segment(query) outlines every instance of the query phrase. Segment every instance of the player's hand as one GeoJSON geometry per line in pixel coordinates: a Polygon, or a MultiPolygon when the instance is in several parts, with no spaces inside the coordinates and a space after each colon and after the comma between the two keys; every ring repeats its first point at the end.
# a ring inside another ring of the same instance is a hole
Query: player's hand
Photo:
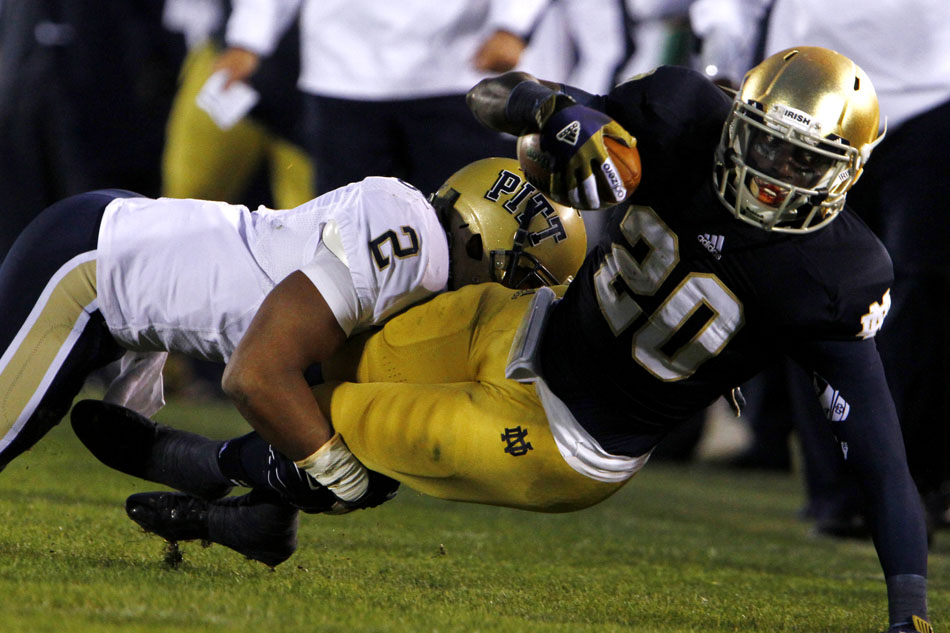
{"type": "Polygon", "coordinates": [[[540,112],[540,148],[551,160],[550,182],[547,193],[556,201],[580,209],[596,209],[623,201],[627,194],[618,169],[609,155],[604,139],[609,137],[628,147],[634,146],[637,142],[621,125],[602,112],[578,104],[567,105],[555,108],[550,114],[540,112]]]}
{"type": "Polygon", "coordinates": [[[332,510],[327,512],[331,514],[344,514],[354,510],[372,508],[392,499],[396,496],[400,484],[398,481],[374,471],[368,471],[369,477],[369,486],[365,494],[355,501],[347,501],[339,500],[332,510]]]}
{"type": "Polygon", "coordinates": [[[912,621],[904,624],[896,625],[888,629],[885,633],[933,633],[933,628],[929,622],[917,616],[913,616],[912,621]]]}
{"type": "Polygon", "coordinates": [[[320,513],[341,514],[350,512],[354,510],[375,507],[394,497],[399,486],[399,482],[376,472],[367,470],[368,485],[365,492],[356,500],[344,501],[298,466],[273,448],[269,447],[266,475],[268,487],[277,493],[283,501],[307,513],[320,513]]]}
{"type": "Polygon", "coordinates": [[[516,66],[526,45],[525,41],[520,37],[505,30],[498,30],[485,41],[476,53],[473,62],[476,70],[495,73],[501,73],[510,70],[516,66]]]}
{"type": "Polygon", "coordinates": [[[307,513],[320,513],[332,511],[337,505],[340,500],[330,491],[297,466],[294,462],[269,446],[268,460],[265,474],[268,487],[277,493],[283,501],[307,513]]]}
{"type": "Polygon", "coordinates": [[[256,72],[260,62],[259,56],[254,52],[241,48],[233,47],[227,49],[219,55],[214,65],[214,71],[225,70],[229,76],[224,86],[225,89],[235,82],[245,81],[256,72]]]}

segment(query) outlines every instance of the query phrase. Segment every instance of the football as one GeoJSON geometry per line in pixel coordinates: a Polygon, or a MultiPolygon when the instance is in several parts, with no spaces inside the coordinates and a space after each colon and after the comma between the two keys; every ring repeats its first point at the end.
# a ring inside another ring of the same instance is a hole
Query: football
{"type": "MultiPolygon", "coordinates": [[[[517,158],[529,182],[548,194],[549,179],[553,165],[553,157],[541,149],[539,132],[519,136],[517,144],[517,158]]],[[[604,141],[609,155],[617,169],[628,196],[632,194],[640,183],[641,173],[641,163],[639,153],[635,146],[629,148],[610,137],[605,137],[604,141]]],[[[607,192],[601,191],[601,199],[609,199],[607,192]]],[[[569,205],[570,201],[556,200],[569,205]]]]}
{"type": "Polygon", "coordinates": [[[620,173],[621,179],[627,191],[628,196],[634,192],[640,183],[641,175],[641,162],[639,153],[636,146],[628,147],[610,137],[605,137],[604,140],[609,155],[620,173]]]}
{"type": "Polygon", "coordinates": [[[543,192],[547,193],[550,174],[552,170],[553,157],[540,149],[540,133],[533,133],[520,136],[517,142],[517,157],[520,165],[528,181],[543,192]]]}

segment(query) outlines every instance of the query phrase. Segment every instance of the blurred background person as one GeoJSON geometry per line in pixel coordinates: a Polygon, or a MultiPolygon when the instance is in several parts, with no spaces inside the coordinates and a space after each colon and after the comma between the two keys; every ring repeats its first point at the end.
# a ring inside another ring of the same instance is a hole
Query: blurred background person
{"type": "Polygon", "coordinates": [[[296,87],[299,70],[299,30],[295,22],[290,24],[271,55],[263,61],[248,82],[260,97],[257,103],[230,127],[223,130],[197,102],[199,93],[216,69],[217,58],[223,50],[223,33],[231,4],[225,0],[165,0],[163,23],[171,31],[183,34],[189,50],[180,72],[178,89],[169,117],[162,160],[162,194],[169,197],[206,199],[245,204],[252,208],[262,204],[276,208],[293,208],[315,197],[312,162],[303,147],[302,98],[296,87]]]}
{"type": "Polygon", "coordinates": [[[542,13],[518,65],[520,70],[578,87],[593,93],[605,93],[622,80],[623,69],[634,50],[633,25],[625,0],[554,0],[542,13]]]}
{"type": "Polygon", "coordinates": [[[153,196],[159,193],[159,163],[167,115],[175,85],[175,73],[185,52],[182,40],[161,28],[162,0],[4,0],[0,6],[0,195],[5,203],[0,219],[0,258],[6,253],[16,235],[41,209],[70,194],[102,187],[122,187],[153,196]]]}
{"type": "Polygon", "coordinates": [[[218,63],[234,80],[244,80],[256,73],[261,59],[272,54],[296,12],[300,11],[301,69],[298,85],[304,96],[307,147],[315,163],[318,194],[372,174],[399,176],[424,191],[431,191],[461,166],[484,156],[514,156],[514,140],[480,126],[468,112],[463,95],[483,76],[511,69],[518,63],[526,43],[525,38],[550,0],[474,0],[434,3],[428,0],[405,0],[384,4],[374,0],[236,0],[226,31],[227,48],[218,63]]]}
{"type": "Polygon", "coordinates": [[[633,40],[632,53],[621,73],[623,81],[661,65],[690,65],[691,55],[695,39],[690,25],[689,10],[693,0],[626,0],[627,12],[631,21],[631,31],[633,40]]]}

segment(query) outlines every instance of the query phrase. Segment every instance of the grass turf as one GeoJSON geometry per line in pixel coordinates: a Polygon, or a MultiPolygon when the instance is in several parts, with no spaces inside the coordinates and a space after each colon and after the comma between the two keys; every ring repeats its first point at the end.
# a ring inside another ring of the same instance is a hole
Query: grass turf
{"type": "MultiPolygon", "coordinates": [[[[803,500],[797,478],[651,463],[623,490],[597,507],[574,514],[549,515],[434,500],[404,488],[393,503],[342,517],[302,515],[298,553],[274,571],[219,546],[181,543],[182,562],[176,569],[166,564],[163,540],[144,533],[124,516],[124,497],[158,487],[108,470],[85,452],[65,421],[0,475],[0,632],[9,633],[266,631],[487,633],[780,631],[829,632],[883,631],[886,624],[885,589],[871,543],[815,538],[795,516],[803,500]]],[[[228,406],[172,403],[157,417],[168,423],[221,438],[244,432],[247,427],[228,406]]],[[[950,621],[950,534],[938,533],[930,562],[930,609],[938,632],[950,621]]]]}

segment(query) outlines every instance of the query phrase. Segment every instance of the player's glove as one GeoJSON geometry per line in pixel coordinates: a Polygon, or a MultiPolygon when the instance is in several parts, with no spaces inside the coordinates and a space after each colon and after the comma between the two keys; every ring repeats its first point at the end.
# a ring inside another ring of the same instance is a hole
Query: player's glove
{"type": "Polygon", "coordinates": [[[264,473],[268,487],[277,493],[283,501],[307,513],[319,513],[332,512],[339,502],[338,498],[328,489],[320,484],[288,458],[277,451],[272,446],[268,446],[267,466],[264,473]]]}
{"type": "Polygon", "coordinates": [[[933,628],[928,621],[915,615],[913,616],[910,622],[903,623],[895,625],[889,628],[885,633],[933,633],[933,628]]]}
{"type": "Polygon", "coordinates": [[[539,187],[551,196],[555,201],[581,209],[596,209],[623,201],[628,196],[617,167],[609,155],[604,139],[611,138],[627,147],[635,147],[636,141],[621,125],[602,112],[575,103],[567,95],[556,93],[539,105],[534,114],[540,130],[540,149],[547,156],[551,166],[550,182],[539,187]]]}
{"type": "MultiPolygon", "coordinates": [[[[279,458],[279,453],[271,451],[275,458],[274,478],[282,486],[286,501],[307,512],[346,513],[354,510],[374,507],[394,497],[399,486],[398,482],[384,475],[368,470],[349,449],[341,436],[337,433],[323,446],[307,458],[292,463],[293,469],[279,458]]],[[[270,486],[279,491],[278,483],[271,484],[268,476],[270,486]]]]}

